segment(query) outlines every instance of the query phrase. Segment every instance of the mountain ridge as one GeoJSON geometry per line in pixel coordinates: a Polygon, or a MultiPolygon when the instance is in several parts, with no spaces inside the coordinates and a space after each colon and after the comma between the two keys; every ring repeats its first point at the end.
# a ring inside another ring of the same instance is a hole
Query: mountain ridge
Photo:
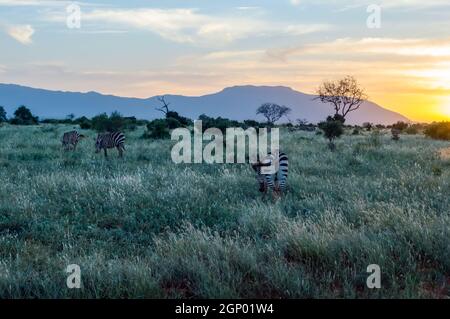
{"type": "MultiPolygon", "coordinates": [[[[333,113],[333,108],[329,105],[313,100],[315,95],[303,93],[286,86],[271,86],[238,85],[227,87],[218,92],[199,96],[188,96],[169,94],[165,95],[171,104],[171,108],[182,115],[194,119],[203,114],[214,117],[219,116],[236,120],[256,119],[262,121],[262,117],[256,115],[256,110],[262,103],[271,102],[288,106],[293,110],[289,116],[290,120],[305,119],[312,123],[317,123],[333,113]]],[[[110,94],[103,94],[95,91],[79,92],[43,89],[14,84],[0,84],[0,105],[4,106],[10,117],[19,105],[25,105],[31,109],[33,113],[41,118],[64,118],[69,114],[73,113],[76,117],[83,116],[91,117],[104,112],[108,113],[118,111],[125,116],[133,116],[143,119],[161,118],[162,113],[155,109],[160,105],[156,95],[146,98],[122,97],[110,94]]],[[[398,113],[384,108],[370,101],[365,101],[359,110],[348,114],[348,124],[361,124],[365,122],[371,122],[377,124],[390,124],[400,121],[411,122],[408,118],[398,113]]]]}

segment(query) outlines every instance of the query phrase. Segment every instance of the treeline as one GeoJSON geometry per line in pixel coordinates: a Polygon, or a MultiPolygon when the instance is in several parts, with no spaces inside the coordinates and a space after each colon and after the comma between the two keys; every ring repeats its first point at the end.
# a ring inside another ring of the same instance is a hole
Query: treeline
{"type": "MultiPolygon", "coordinates": [[[[83,117],[76,118],[73,114],[69,114],[65,119],[46,119],[40,120],[25,106],[18,107],[12,117],[8,120],[6,110],[0,105],[0,123],[9,123],[13,125],[61,124],[74,125],[79,125],[81,129],[91,129],[100,132],[110,132],[126,130],[134,130],[140,126],[147,126],[142,138],[159,139],[170,138],[170,130],[182,127],[192,127],[194,123],[191,119],[181,116],[176,112],[168,110],[165,114],[165,118],[152,120],[144,120],[133,117],[125,117],[116,111],[109,114],[103,113],[91,118],[83,117]]],[[[450,140],[450,122],[437,122],[429,124],[418,123],[412,124],[400,121],[392,125],[373,124],[369,122],[359,125],[346,125],[343,118],[336,115],[333,117],[329,117],[326,121],[316,124],[309,123],[305,120],[297,120],[296,124],[291,123],[283,124],[277,126],[286,128],[290,131],[316,131],[326,136],[331,142],[343,134],[347,130],[351,130],[354,136],[366,131],[389,129],[396,129],[399,133],[412,135],[421,133],[433,139],[450,140]]],[[[203,132],[210,128],[216,128],[225,133],[226,129],[239,127],[245,129],[250,128],[273,127],[275,123],[263,123],[253,120],[238,121],[220,117],[215,118],[202,114],[197,118],[202,121],[203,132]]]]}

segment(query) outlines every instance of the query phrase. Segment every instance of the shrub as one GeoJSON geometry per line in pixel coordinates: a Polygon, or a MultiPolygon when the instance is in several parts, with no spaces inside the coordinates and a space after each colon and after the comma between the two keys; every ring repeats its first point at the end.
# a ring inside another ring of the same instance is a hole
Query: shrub
{"type": "Polygon", "coordinates": [[[391,127],[398,130],[403,131],[408,128],[409,124],[401,121],[400,121],[396,123],[391,127]]]}
{"type": "MultiPolygon", "coordinates": [[[[92,118],[91,123],[90,123],[93,129],[99,132],[106,132],[104,131],[113,132],[120,131],[126,129],[134,130],[137,126],[136,123],[137,121],[135,117],[123,117],[119,112],[115,111],[109,117],[105,112],[92,118]]],[[[85,127],[89,126],[88,121],[85,117],[82,121],[83,121],[85,127]]]]}
{"type": "Polygon", "coordinates": [[[441,122],[439,123],[433,123],[428,126],[425,131],[425,135],[433,139],[442,140],[450,140],[450,122],[441,122]]]}
{"type": "Polygon", "coordinates": [[[0,123],[6,122],[7,120],[6,114],[7,114],[3,106],[0,106],[0,123]]]}
{"type": "Polygon", "coordinates": [[[246,127],[246,129],[251,127],[256,128],[264,127],[263,126],[263,124],[257,121],[253,120],[244,120],[243,125],[245,129],[246,127]]]}
{"type": "Polygon", "coordinates": [[[336,120],[336,119],[330,116],[329,116],[325,122],[323,122],[319,123],[319,128],[324,132],[324,136],[329,140],[329,147],[331,151],[335,150],[335,146],[334,141],[335,139],[340,137],[344,132],[343,124],[340,119],[336,120]]]}
{"type": "Polygon", "coordinates": [[[405,133],[409,135],[415,135],[419,133],[419,131],[417,127],[415,126],[410,126],[404,130],[405,133]]]}
{"type": "Polygon", "coordinates": [[[177,123],[174,121],[172,120],[175,120],[179,123],[178,126],[172,128],[183,127],[185,127],[193,125],[193,121],[191,119],[181,116],[176,112],[172,111],[168,111],[170,112],[167,112],[166,117],[167,120],[171,119],[173,125],[177,123]]]}
{"type": "Polygon", "coordinates": [[[222,131],[223,134],[225,134],[227,128],[236,127],[244,127],[244,125],[240,122],[223,118],[220,117],[216,118],[209,117],[203,114],[199,116],[199,120],[203,121],[202,122],[202,127],[203,131],[205,131],[210,128],[216,128],[222,131]]]}
{"type": "Polygon", "coordinates": [[[144,133],[143,138],[159,139],[163,139],[171,137],[170,136],[169,130],[167,125],[167,121],[164,119],[156,119],[147,124],[147,131],[144,133]]]}
{"type": "Polygon", "coordinates": [[[73,122],[79,125],[81,129],[90,129],[92,128],[92,124],[90,120],[86,117],[84,116],[82,117],[77,119],[73,122]]]}
{"type": "Polygon", "coordinates": [[[175,129],[181,127],[183,127],[183,125],[180,121],[175,118],[170,117],[165,120],[166,124],[169,129],[175,129]]]}

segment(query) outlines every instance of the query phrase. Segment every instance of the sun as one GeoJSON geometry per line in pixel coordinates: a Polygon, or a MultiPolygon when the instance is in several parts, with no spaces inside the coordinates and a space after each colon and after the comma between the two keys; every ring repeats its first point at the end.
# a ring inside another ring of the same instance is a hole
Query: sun
{"type": "Polygon", "coordinates": [[[440,108],[441,110],[442,115],[446,120],[450,120],[450,96],[449,96],[445,98],[440,108]]]}

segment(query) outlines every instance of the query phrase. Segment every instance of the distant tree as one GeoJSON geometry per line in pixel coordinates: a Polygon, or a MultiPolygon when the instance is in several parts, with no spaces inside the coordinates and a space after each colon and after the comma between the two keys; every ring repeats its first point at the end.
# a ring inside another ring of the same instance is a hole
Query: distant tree
{"type": "Polygon", "coordinates": [[[156,110],[160,111],[166,115],[167,117],[167,115],[170,111],[169,109],[170,103],[167,102],[165,96],[159,96],[161,97],[157,97],[158,101],[162,104],[162,106],[158,108],[157,106],[156,110]]]}
{"type": "Polygon", "coordinates": [[[335,112],[335,116],[341,115],[343,122],[349,113],[358,109],[367,98],[364,89],[360,87],[360,86],[355,78],[351,76],[347,76],[339,80],[333,81],[326,81],[321,84],[317,90],[317,97],[314,99],[318,99],[323,103],[328,103],[333,105],[335,112]]]}
{"type": "Polygon", "coordinates": [[[431,124],[425,129],[424,134],[429,137],[434,139],[441,140],[450,140],[450,122],[441,122],[437,123],[433,123],[431,124]]]}
{"type": "Polygon", "coordinates": [[[113,111],[115,112],[112,112],[109,118],[110,125],[109,130],[110,131],[118,131],[122,130],[125,126],[125,118],[117,111],[113,111]]]}
{"type": "Polygon", "coordinates": [[[83,116],[83,117],[76,119],[75,122],[79,125],[81,129],[90,129],[92,128],[92,124],[91,122],[87,117],[83,116]]]}
{"type": "Polygon", "coordinates": [[[66,118],[71,121],[73,121],[75,119],[75,115],[72,113],[71,113],[67,115],[66,118]]]}
{"type": "MultiPolygon", "coordinates": [[[[178,126],[174,127],[169,127],[170,128],[185,127],[193,125],[193,123],[191,119],[181,116],[176,112],[172,111],[170,111],[166,113],[166,118],[167,120],[174,119],[172,120],[171,121],[172,125],[177,122],[179,123],[178,126]]],[[[170,126],[170,122],[169,125],[170,126]]]]}
{"type": "Polygon", "coordinates": [[[244,120],[243,127],[244,128],[246,129],[251,127],[254,128],[258,128],[262,126],[262,123],[259,122],[254,120],[244,120]]]}
{"type": "Polygon", "coordinates": [[[298,126],[308,126],[309,123],[307,119],[297,119],[296,121],[298,126]]]}
{"type": "Polygon", "coordinates": [[[0,123],[8,121],[7,120],[6,114],[7,114],[3,106],[0,106],[0,123]]]}
{"type": "Polygon", "coordinates": [[[419,133],[419,127],[415,125],[411,125],[403,131],[405,132],[405,133],[409,135],[415,135],[419,133]]]}
{"type": "Polygon", "coordinates": [[[402,131],[403,131],[408,128],[409,124],[405,122],[400,121],[398,122],[393,125],[392,124],[392,128],[402,131]]]}
{"type": "Polygon", "coordinates": [[[258,108],[256,114],[258,115],[260,114],[264,116],[267,120],[267,125],[272,126],[279,120],[284,116],[285,116],[292,111],[289,107],[283,106],[273,103],[265,103],[258,108]]]}
{"type": "Polygon", "coordinates": [[[221,132],[225,134],[227,128],[236,127],[245,127],[245,124],[240,122],[224,118],[219,117],[215,118],[210,117],[204,114],[201,114],[198,119],[202,121],[202,127],[203,131],[205,131],[210,128],[216,128],[220,130],[221,132]]]}
{"type": "Polygon", "coordinates": [[[164,119],[156,119],[147,124],[147,131],[144,133],[143,138],[156,139],[163,139],[170,138],[170,133],[168,128],[167,121],[164,119]]]}
{"type": "Polygon", "coordinates": [[[322,122],[318,124],[319,128],[324,132],[324,136],[329,140],[329,144],[328,145],[331,151],[334,151],[336,147],[334,142],[336,138],[338,138],[344,133],[344,129],[343,124],[340,120],[337,120],[333,117],[329,116],[326,121],[322,122]]]}
{"type": "Polygon", "coordinates": [[[14,117],[11,121],[11,124],[18,125],[34,125],[38,124],[38,117],[34,116],[33,115],[29,109],[25,106],[20,106],[14,113],[14,117]]]}
{"type": "Polygon", "coordinates": [[[115,111],[109,116],[105,113],[100,114],[92,118],[91,122],[92,128],[99,132],[114,132],[119,131],[125,128],[126,124],[126,120],[119,112],[115,111]]]}
{"type": "Polygon", "coordinates": [[[183,126],[180,121],[175,118],[171,117],[165,119],[166,125],[169,129],[174,129],[178,128],[183,127],[183,126]]]}

